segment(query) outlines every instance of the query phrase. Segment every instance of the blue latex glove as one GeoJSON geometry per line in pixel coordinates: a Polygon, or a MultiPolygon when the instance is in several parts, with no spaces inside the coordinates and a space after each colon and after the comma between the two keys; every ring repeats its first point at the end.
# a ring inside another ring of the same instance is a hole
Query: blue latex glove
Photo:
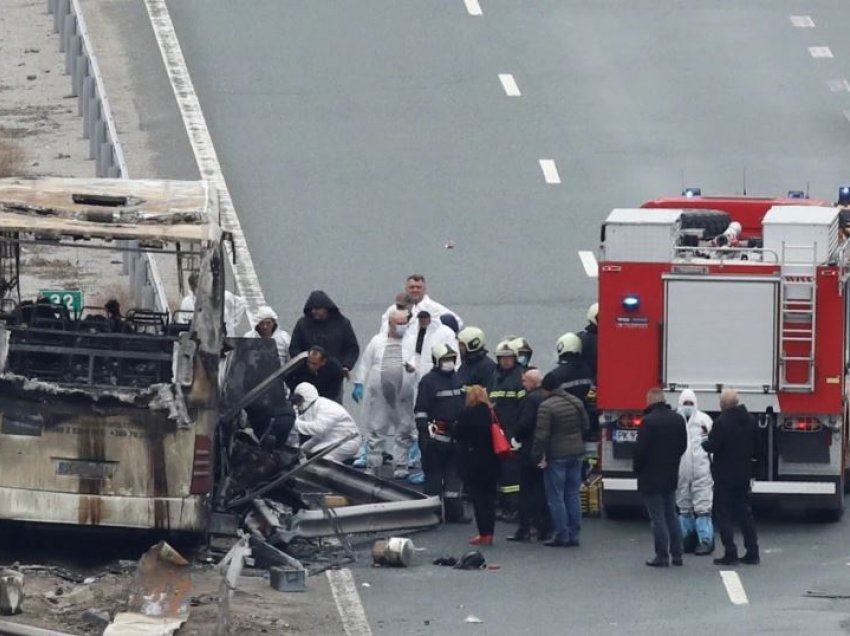
{"type": "Polygon", "coordinates": [[[359,403],[362,399],[364,394],[364,389],[363,384],[359,383],[355,383],[352,392],[351,396],[355,403],[359,403]]]}

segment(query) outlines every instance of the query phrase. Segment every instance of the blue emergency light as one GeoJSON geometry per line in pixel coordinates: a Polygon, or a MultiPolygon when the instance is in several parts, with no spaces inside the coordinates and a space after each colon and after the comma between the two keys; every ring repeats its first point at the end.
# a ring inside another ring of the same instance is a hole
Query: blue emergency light
{"type": "Polygon", "coordinates": [[[787,195],[789,199],[805,199],[806,197],[805,192],[800,190],[789,190],[787,195]]]}
{"type": "Polygon", "coordinates": [[[683,197],[690,198],[697,197],[701,196],[701,189],[697,187],[690,187],[684,189],[682,193],[683,197]]]}
{"type": "Polygon", "coordinates": [[[838,194],[838,204],[843,205],[850,205],[850,186],[840,186],[838,194]]]}
{"type": "Polygon", "coordinates": [[[635,311],[639,308],[640,300],[638,296],[634,295],[627,295],[622,300],[622,306],[624,310],[629,311],[635,311]]]}

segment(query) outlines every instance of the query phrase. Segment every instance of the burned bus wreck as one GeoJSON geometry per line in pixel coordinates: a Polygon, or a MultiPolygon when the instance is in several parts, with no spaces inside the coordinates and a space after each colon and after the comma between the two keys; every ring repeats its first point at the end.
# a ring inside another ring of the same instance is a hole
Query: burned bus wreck
{"type": "Polygon", "coordinates": [[[213,451],[219,400],[219,371],[222,352],[225,262],[215,192],[202,182],[52,179],[0,179],[0,447],[0,519],[23,521],[199,532],[205,530],[213,481],[213,451]],[[197,272],[193,315],[177,316],[188,273],[197,272]],[[151,272],[167,266],[174,285],[148,284],[151,272]]]}

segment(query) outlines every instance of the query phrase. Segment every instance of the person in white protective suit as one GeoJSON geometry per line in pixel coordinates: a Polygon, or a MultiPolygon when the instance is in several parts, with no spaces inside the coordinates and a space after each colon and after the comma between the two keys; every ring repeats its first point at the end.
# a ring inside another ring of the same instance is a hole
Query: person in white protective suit
{"type": "MultiPolygon", "coordinates": [[[[225,289],[224,317],[225,335],[233,338],[247,310],[247,302],[241,297],[225,289]]],[[[191,322],[194,311],[195,299],[195,293],[199,277],[197,272],[193,272],[188,276],[189,292],[181,301],[180,307],[175,317],[175,322],[179,324],[186,324],[191,322]]]]}
{"type": "Polygon", "coordinates": [[[706,438],[712,427],[712,419],[705,413],[699,410],[695,393],[689,389],[684,389],[679,397],[677,410],[687,422],[688,446],[681,458],[677,491],[677,503],[684,542],[685,552],[692,552],[696,555],[710,555],[714,548],[714,533],[712,519],[713,482],[709,455],[702,447],[702,443],[706,438]]]}
{"type": "Polygon", "coordinates": [[[394,479],[408,479],[408,458],[414,441],[415,427],[413,408],[416,385],[414,375],[405,371],[402,353],[402,340],[408,327],[406,313],[394,310],[390,315],[387,328],[373,337],[367,346],[354,371],[354,386],[352,397],[356,403],[363,400],[363,421],[366,427],[366,465],[372,473],[383,464],[385,437],[390,431],[394,432],[395,443],[393,451],[394,479]]]}
{"type": "Polygon", "coordinates": [[[354,420],[344,407],[333,400],[319,396],[317,389],[311,384],[303,382],[295,387],[292,399],[297,415],[294,427],[298,434],[310,438],[300,445],[305,454],[312,455],[325,449],[354,433],[353,437],[329,453],[326,458],[342,463],[355,457],[362,442],[358,428],[354,420]]]}
{"type": "Polygon", "coordinates": [[[290,336],[288,332],[280,328],[278,324],[278,316],[274,310],[268,306],[260,306],[257,312],[255,327],[243,335],[246,338],[264,338],[274,340],[280,360],[281,367],[288,363],[289,357],[290,336]]]}
{"type": "Polygon", "coordinates": [[[440,322],[438,318],[432,316],[428,311],[422,310],[415,316],[417,320],[409,324],[402,340],[402,350],[404,369],[415,377],[415,383],[417,387],[420,380],[433,368],[434,364],[430,353],[435,346],[442,344],[450,346],[454,352],[459,350],[456,334],[453,330],[440,322]]]}

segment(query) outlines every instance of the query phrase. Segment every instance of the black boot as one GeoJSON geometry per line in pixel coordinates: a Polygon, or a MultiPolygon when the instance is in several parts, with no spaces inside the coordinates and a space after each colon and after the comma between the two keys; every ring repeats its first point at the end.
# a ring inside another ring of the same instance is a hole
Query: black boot
{"type": "Polygon", "coordinates": [[[741,562],[738,557],[737,551],[731,551],[733,552],[726,551],[723,557],[717,558],[713,560],[714,565],[731,566],[737,565],[741,562]]]}
{"type": "Polygon", "coordinates": [[[744,556],[740,560],[740,562],[745,564],[752,565],[758,565],[760,562],[760,558],[758,552],[747,551],[744,556]]]}
{"type": "Polygon", "coordinates": [[[688,554],[695,553],[698,546],[699,541],[696,532],[689,532],[683,539],[683,549],[684,553],[688,554]]]}
{"type": "Polygon", "coordinates": [[[531,540],[531,535],[529,530],[522,528],[518,528],[513,535],[507,537],[507,540],[513,542],[527,542],[531,540]]]}

